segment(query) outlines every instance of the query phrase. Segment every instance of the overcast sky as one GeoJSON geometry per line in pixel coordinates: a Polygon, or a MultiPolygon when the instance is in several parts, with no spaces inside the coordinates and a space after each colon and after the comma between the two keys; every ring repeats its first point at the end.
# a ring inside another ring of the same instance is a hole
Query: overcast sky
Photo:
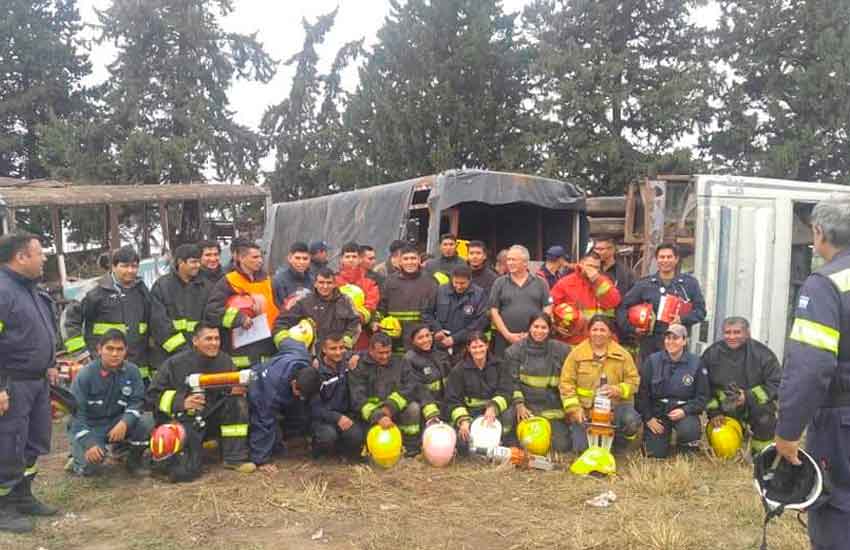
{"type": "MultiPolygon", "coordinates": [[[[377,32],[390,10],[388,0],[234,0],[234,12],[222,22],[224,28],[229,31],[244,33],[258,32],[258,38],[272,57],[282,62],[300,50],[304,35],[301,22],[304,17],[313,22],[319,16],[339,7],[335,25],[319,52],[324,70],[328,68],[334,55],[342,44],[365,37],[367,47],[375,42],[377,32]]],[[[275,79],[268,84],[240,81],[235,82],[230,92],[231,109],[235,111],[238,122],[257,128],[265,109],[287,97],[294,68],[280,64],[275,79]]],[[[106,66],[114,56],[114,50],[105,46],[96,46],[90,55],[94,71],[88,83],[102,82],[108,75],[106,66]]],[[[97,23],[95,9],[106,9],[111,0],[79,0],[78,4],[84,23],[97,23]]],[[[506,12],[519,12],[531,0],[502,0],[506,12]]],[[[703,22],[716,20],[716,8],[708,7],[700,11],[696,18],[703,22]]],[[[351,68],[344,77],[343,84],[350,90],[356,85],[356,70],[351,68]]]]}

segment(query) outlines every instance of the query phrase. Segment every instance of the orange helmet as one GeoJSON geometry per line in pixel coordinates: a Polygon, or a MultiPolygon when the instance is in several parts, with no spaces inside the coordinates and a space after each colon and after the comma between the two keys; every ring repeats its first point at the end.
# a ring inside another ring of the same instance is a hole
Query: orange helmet
{"type": "Polygon", "coordinates": [[[150,447],[152,459],[156,461],[160,461],[165,460],[175,455],[181,451],[185,445],[186,437],[186,431],[182,424],[178,422],[173,422],[157,426],[152,432],[150,436],[150,447]]]}
{"type": "Polygon", "coordinates": [[[226,300],[226,307],[236,309],[241,313],[250,318],[256,317],[256,303],[253,297],[247,294],[235,294],[226,300]]]}
{"type": "Polygon", "coordinates": [[[575,305],[564,302],[556,305],[553,309],[553,316],[556,324],[560,327],[571,332],[575,332],[583,326],[582,310],[575,305]]]}
{"type": "Polygon", "coordinates": [[[628,322],[636,329],[647,332],[651,332],[653,330],[655,321],[655,316],[652,304],[648,303],[641,303],[633,306],[628,309],[628,322]]]}

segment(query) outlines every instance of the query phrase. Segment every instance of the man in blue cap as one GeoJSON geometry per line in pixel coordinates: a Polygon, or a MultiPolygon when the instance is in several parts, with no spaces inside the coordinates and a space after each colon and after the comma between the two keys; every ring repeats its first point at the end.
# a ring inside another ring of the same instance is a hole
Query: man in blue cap
{"type": "Polygon", "coordinates": [[[314,241],[309,244],[310,266],[309,271],[311,276],[315,281],[316,274],[323,268],[328,266],[328,244],[324,241],[314,241]]]}
{"type": "Polygon", "coordinates": [[[559,245],[555,245],[549,247],[546,251],[544,259],[545,261],[538,271],[537,276],[542,278],[547,282],[550,289],[554,287],[557,282],[571,271],[568,267],[569,257],[565,248],[559,245]]]}

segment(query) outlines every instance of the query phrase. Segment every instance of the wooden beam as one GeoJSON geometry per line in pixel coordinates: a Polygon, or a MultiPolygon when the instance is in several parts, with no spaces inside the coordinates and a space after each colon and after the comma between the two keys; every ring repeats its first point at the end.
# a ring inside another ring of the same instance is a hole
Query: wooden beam
{"type": "Polygon", "coordinates": [[[118,218],[119,210],[120,206],[116,205],[110,205],[106,207],[107,211],[109,243],[109,250],[114,251],[120,248],[120,236],[118,218]]]}
{"type": "Polygon", "coordinates": [[[57,207],[50,207],[51,224],[54,236],[54,243],[57,260],[57,265],[59,277],[60,288],[63,288],[67,280],[67,275],[64,252],[64,242],[61,219],[61,210],[57,207]]]}
{"type": "Polygon", "coordinates": [[[142,231],[141,254],[142,258],[146,258],[150,257],[150,240],[149,221],[150,221],[148,203],[142,203],[142,231]]]}
{"type": "Polygon", "coordinates": [[[169,224],[167,203],[161,200],[158,205],[160,216],[160,224],[163,236],[161,255],[165,255],[170,249],[170,231],[169,224]]]}

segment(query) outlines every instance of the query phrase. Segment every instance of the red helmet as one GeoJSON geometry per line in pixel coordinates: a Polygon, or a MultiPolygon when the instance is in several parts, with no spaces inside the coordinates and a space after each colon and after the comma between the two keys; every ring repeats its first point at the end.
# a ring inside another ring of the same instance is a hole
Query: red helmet
{"type": "Polygon", "coordinates": [[[152,432],[150,436],[150,447],[152,459],[156,461],[160,461],[165,460],[175,455],[181,451],[185,445],[186,437],[186,431],[182,424],[178,422],[173,422],[157,426],[152,432]]]}
{"type": "Polygon", "coordinates": [[[560,327],[571,332],[575,332],[582,327],[583,323],[582,312],[576,305],[564,302],[556,305],[553,309],[553,316],[556,324],[560,327]]]}
{"type": "Polygon", "coordinates": [[[655,321],[655,315],[652,304],[648,303],[642,303],[633,306],[628,309],[628,322],[636,329],[647,332],[651,332],[653,330],[655,321]]]}
{"type": "Polygon", "coordinates": [[[256,303],[252,296],[247,294],[235,294],[226,300],[226,307],[237,309],[241,313],[250,318],[256,317],[256,303]]]}

